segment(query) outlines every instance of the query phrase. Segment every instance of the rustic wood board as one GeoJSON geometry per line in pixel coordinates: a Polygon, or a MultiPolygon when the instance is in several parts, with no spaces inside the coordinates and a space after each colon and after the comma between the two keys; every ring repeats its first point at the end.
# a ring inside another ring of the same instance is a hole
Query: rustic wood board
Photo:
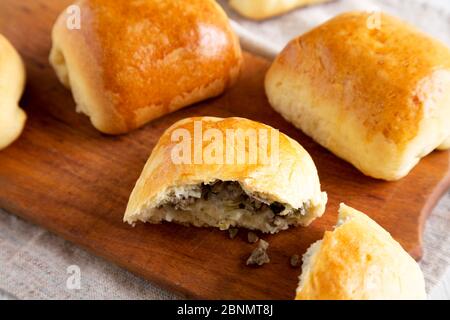
{"type": "Polygon", "coordinates": [[[221,97],[185,109],[160,119],[129,135],[113,137],[103,135],[94,130],[86,117],[76,114],[71,94],[60,85],[48,63],[51,27],[57,15],[70,1],[29,1],[1,0],[0,5],[0,32],[7,36],[21,53],[27,65],[28,81],[22,104],[29,117],[26,128],[20,139],[9,148],[0,152],[0,207],[46,228],[77,244],[150,280],[192,298],[260,298],[289,299],[293,296],[300,270],[289,267],[289,258],[293,253],[303,254],[309,245],[322,237],[325,230],[331,229],[336,220],[338,203],[344,202],[366,212],[387,229],[416,259],[421,256],[421,236],[425,219],[450,184],[449,152],[436,152],[428,157],[406,178],[398,182],[390,183],[367,178],[351,166],[323,149],[282,119],[268,104],[263,91],[263,78],[270,62],[248,54],[245,57],[245,69],[238,84],[221,97]],[[272,125],[300,142],[312,155],[318,167],[324,189],[329,195],[329,203],[326,215],[307,228],[297,228],[272,236],[264,236],[269,240],[271,263],[260,268],[245,267],[245,261],[254,246],[245,242],[246,233],[242,231],[236,239],[230,240],[227,233],[215,230],[190,228],[170,224],[156,225],[139,224],[134,228],[122,223],[122,216],[131,190],[144,164],[161,133],[174,122],[185,117],[198,115],[246,117],[272,125]]]}

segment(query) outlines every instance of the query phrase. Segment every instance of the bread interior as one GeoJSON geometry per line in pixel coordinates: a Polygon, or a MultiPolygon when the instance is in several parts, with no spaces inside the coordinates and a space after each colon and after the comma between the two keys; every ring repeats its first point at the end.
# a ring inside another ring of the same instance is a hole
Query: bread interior
{"type": "Polygon", "coordinates": [[[147,220],[141,216],[139,220],[158,222],[163,220],[198,226],[207,226],[218,227],[223,230],[233,227],[242,227],[267,233],[275,233],[286,229],[291,225],[297,225],[307,217],[308,203],[297,209],[287,204],[270,201],[259,195],[252,194],[245,191],[239,182],[233,181],[223,181],[217,180],[210,183],[204,183],[169,189],[156,208],[151,208],[147,220]]]}
{"type": "Polygon", "coordinates": [[[299,284],[297,290],[297,294],[301,291],[304,286],[311,271],[311,269],[314,264],[314,260],[316,256],[316,255],[320,250],[322,244],[322,240],[319,240],[312,244],[305,253],[302,258],[302,272],[299,278],[299,284]]]}

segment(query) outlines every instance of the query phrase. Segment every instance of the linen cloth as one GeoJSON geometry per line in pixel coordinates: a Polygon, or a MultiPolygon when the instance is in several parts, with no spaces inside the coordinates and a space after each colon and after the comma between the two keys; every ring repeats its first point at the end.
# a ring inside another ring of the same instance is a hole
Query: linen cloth
{"type": "MultiPolygon", "coordinates": [[[[164,290],[153,284],[136,276],[125,270],[91,254],[41,228],[5,212],[0,209],[0,299],[177,299],[183,297],[164,290]],[[71,275],[68,268],[74,265],[80,268],[80,289],[68,289],[67,282],[71,275]]],[[[242,18],[230,10],[224,0],[221,3],[234,21],[234,27],[240,35],[243,45],[268,57],[277,53],[290,39],[341,12],[351,10],[382,10],[406,19],[425,31],[435,36],[450,45],[450,1],[446,0],[338,0],[328,4],[299,9],[285,15],[263,22],[253,22],[242,18]]],[[[437,285],[450,265],[450,191],[440,202],[427,222],[424,239],[424,256],[420,264],[425,276],[428,293],[437,285]]]]}

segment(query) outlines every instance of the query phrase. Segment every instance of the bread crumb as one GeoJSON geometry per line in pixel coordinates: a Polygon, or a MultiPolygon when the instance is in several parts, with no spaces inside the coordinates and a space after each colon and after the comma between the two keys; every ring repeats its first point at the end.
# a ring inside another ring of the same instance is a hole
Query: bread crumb
{"type": "Polygon", "coordinates": [[[231,228],[229,229],[228,230],[230,239],[234,239],[237,236],[239,229],[235,228],[231,228]]]}
{"type": "Polygon", "coordinates": [[[250,243],[256,243],[259,239],[259,238],[255,233],[250,231],[247,236],[249,244],[250,243]]]}
{"type": "Polygon", "coordinates": [[[269,255],[268,257],[267,250],[269,246],[268,242],[264,241],[265,240],[260,239],[258,243],[258,247],[252,252],[250,256],[247,260],[246,265],[255,265],[262,266],[262,265],[270,262],[269,255]]]}
{"type": "Polygon", "coordinates": [[[290,261],[291,266],[295,268],[300,266],[301,262],[301,259],[299,255],[297,254],[293,254],[295,255],[291,256],[290,261]]]}

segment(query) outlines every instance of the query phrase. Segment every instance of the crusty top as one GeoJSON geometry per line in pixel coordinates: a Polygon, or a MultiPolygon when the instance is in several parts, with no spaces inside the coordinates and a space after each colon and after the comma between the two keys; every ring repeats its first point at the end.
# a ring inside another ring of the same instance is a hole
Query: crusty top
{"type": "Polygon", "coordinates": [[[155,147],[130,197],[124,220],[131,223],[135,221],[142,210],[157,207],[169,188],[208,183],[218,180],[227,181],[238,181],[246,191],[264,199],[290,205],[294,208],[299,208],[306,202],[310,204],[310,210],[315,212],[316,216],[322,216],[327,201],[326,194],[321,192],[319,179],[315,165],[309,154],[295,141],[279,132],[278,143],[273,143],[271,132],[278,133],[278,131],[266,125],[243,118],[229,118],[199,117],[181,120],[166,130],[155,147]],[[187,137],[181,137],[173,133],[184,134],[189,134],[190,157],[191,161],[187,163],[174,163],[172,154],[188,154],[175,148],[187,137]],[[213,149],[207,149],[216,138],[208,137],[208,132],[222,135],[220,143],[224,148],[217,155],[224,161],[208,158],[194,158],[195,152],[207,156],[216,154],[213,149]],[[233,132],[236,137],[246,137],[245,149],[241,148],[238,144],[238,138],[226,138],[228,133],[233,132]],[[277,159],[266,159],[261,156],[262,152],[268,156],[278,154],[277,159]],[[243,154],[245,158],[242,162],[238,162],[239,150],[245,150],[243,154]],[[250,143],[249,134],[256,138],[256,144],[250,143]],[[258,153],[257,158],[251,158],[252,150],[258,153]],[[202,133],[194,128],[201,123],[202,133]],[[266,135],[267,143],[262,140],[260,134],[266,135]],[[230,148],[234,152],[227,152],[227,140],[230,148]],[[227,161],[227,156],[233,157],[231,161],[227,161]],[[205,140],[197,140],[203,136],[205,140]],[[235,141],[233,146],[229,141],[235,141]]]}
{"type": "Polygon", "coordinates": [[[157,111],[163,114],[169,112],[172,105],[219,81],[226,87],[230,86],[231,77],[239,71],[242,57],[238,41],[230,26],[226,15],[214,0],[165,1],[133,0],[129,1],[107,0],[81,0],[76,3],[80,6],[81,18],[81,30],[70,30],[66,29],[66,15],[62,15],[57,23],[58,31],[65,33],[55,39],[62,41],[70,41],[70,51],[87,50],[89,54],[81,52],[80,55],[89,61],[89,67],[84,70],[88,76],[95,78],[99,86],[97,90],[108,97],[107,102],[115,107],[125,121],[128,128],[135,128],[137,114],[147,112],[143,109],[156,105],[165,107],[167,111],[157,111]],[[74,41],[66,40],[72,36],[74,41]]]}
{"type": "Polygon", "coordinates": [[[339,218],[340,223],[333,232],[326,232],[324,237],[316,252],[311,256],[310,264],[304,267],[300,285],[297,294],[297,299],[306,300],[358,300],[381,299],[426,299],[425,287],[423,275],[418,265],[391,235],[374,221],[364,214],[341,203],[339,218]]]}
{"type": "Polygon", "coordinates": [[[381,133],[389,140],[399,145],[403,145],[417,135],[422,118],[427,115],[426,100],[433,90],[444,90],[437,87],[440,81],[431,81],[433,76],[440,76],[434,72],[441,70],[450,70],[450,51],[446,46],[403,22],[386,14],[373,15],[362,12],[351,12],[340,15],[300,37],[291,41],[277,59],[277,63],[290,71],[308,75],[312,86],[318,88],[322,98],[340,102],[342,106],[341,114],[350,113],[358,117],[367,129],[368,138],[374,134],[381,133]],[[382,23],[377,26],[377,18],[382,23]],[[426,79],[431,85],[427,86],[426,79]]]}

